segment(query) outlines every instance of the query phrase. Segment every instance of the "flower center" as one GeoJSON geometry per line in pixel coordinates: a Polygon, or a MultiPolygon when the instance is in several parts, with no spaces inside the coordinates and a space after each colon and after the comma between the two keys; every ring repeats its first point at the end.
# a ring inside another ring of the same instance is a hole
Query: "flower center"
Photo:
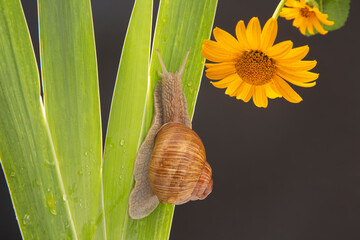
{"type": "Polygon", "coordinates": [[[271,59],[261,51],[247,51],[249,52],[244,52],[235,65],[236,70],[237,74],[241,77],[242,80],[252,85],[263,85],[269,82],[275,74],[276,68],[272,59],[271,59]]]}
{"type": "Polygon", "coordinates": [[[309,7],[303,7],[305,8],[301,8],[300,11],[301,16],[304,16],[302,17],[308,18],[314,16],[315,13],[308,8],[309,7]]]}

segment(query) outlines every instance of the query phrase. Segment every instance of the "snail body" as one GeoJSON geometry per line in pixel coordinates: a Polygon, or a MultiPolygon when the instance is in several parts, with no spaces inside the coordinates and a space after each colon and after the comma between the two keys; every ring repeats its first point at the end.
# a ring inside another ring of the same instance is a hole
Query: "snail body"
{"type": "Polygon", "coordinates": [[[191,122],[188,113],[186,100],[181,87],[181,78],[189,52],[187,54],[179,72],[173,73],[168,73],[160,56],[159,52],[157,52],[163,72],[158,74],[162,77],[155,88],[154,95],[154,114],[151,126],[144,141],[138,151],[135,161],[134,169],[135,185],[129,197],[129,214],[132,219],[140,219],[147,216],[158,206],[159,202],[177,205],[185,203],[192,200],[204,199],[212,190],[211,166],[206,162],[205,149],[201,140],[197,134],[191,128],[191,122]]]}

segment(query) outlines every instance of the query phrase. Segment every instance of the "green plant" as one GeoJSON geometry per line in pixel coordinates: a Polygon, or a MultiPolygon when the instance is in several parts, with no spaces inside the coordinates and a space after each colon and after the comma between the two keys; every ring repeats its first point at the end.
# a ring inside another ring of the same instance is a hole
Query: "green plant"
{"type": "MultiPolygon", "coordinates": [[[[103,157],[102,148],[101,123],[95,45],[90,0],[38,0],[41,73],[43,92],[43,102],[40,93],[40,77],[24,16],[19,1],[0,0],[0,155],[2,168],[5,174],[23,238],[28,239],[168,239],[174,206],[162,204],[148,217],[138,221],[131,220],[127,213],[127,200],[133,184],[132,170],[136,152],[151,122],[153,107],[153,89],[159,77],[156,72],[161,67],[156,57],[150,59],[152,8],[152,0],[136,0],[123,49],[112,104],[103,157]]],[[[152,49],[159,49],[169,71],[174,71],[179,67],[187,48],[191,51],[183,79],[183,87],[188,103],[189,112],[192,117],[203,68],[200,51],[203,39],[209,38],[216,8],[217,0],[162,0],[160,4],[152,49]]]]}

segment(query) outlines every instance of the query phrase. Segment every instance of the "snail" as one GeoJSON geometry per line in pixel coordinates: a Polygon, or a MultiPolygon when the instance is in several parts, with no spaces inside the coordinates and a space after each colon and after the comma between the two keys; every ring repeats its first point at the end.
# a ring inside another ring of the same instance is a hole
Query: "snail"
{"type": "Polygon", "coordinates": [[[183,204],[191,200],[205,199],[211,193],[213,184],[211,167],[206,160],[205,148],[200,138],[191,128],[191,122],[188,114],[186,99],[181,87],[181,79],[189,53],[188,51],[179,72],[173,73],[168,72],[158,51],[156,50],[162,69],[161,78],[155,87],[154,96],[154,114],[151,126],[142,144],[139,149],[135,160],[134,171],[135,185],[129,197],[129,216],[133,219],[140,219],[146,217],[157,207],[159,203],[167,203],[177,205],[183,204]]]}

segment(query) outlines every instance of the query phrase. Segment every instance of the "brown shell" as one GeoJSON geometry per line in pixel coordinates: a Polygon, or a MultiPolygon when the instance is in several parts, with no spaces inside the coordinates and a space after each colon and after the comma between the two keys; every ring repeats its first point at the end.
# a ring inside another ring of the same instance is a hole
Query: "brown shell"
{"type": "Polygon", "coordinates": [[[183,124],[175,122],[171,122],[164,125],[159,131],[156,137],[154,149],[151,157],[149,169],[149,177],[150,185],[153,191],[162,203],[168,203],[177,205],[185,203],[191,200],[205,199],[212,190],[212,173],[210,165],[206,161],[206,157],[204,145],[198,135],[191,129],[183,124]]]}

